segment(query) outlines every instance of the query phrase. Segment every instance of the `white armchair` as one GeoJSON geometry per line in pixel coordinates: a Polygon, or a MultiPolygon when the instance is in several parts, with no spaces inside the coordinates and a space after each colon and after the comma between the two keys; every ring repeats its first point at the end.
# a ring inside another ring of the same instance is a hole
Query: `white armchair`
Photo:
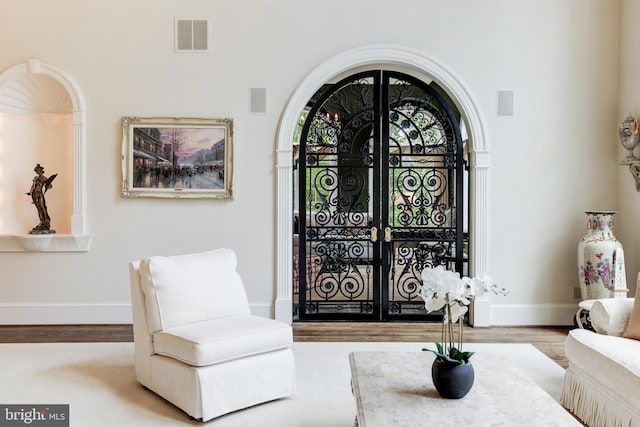
{"type": "Polygon", "coordinates": [[[295,372],[291,326],[272,319],[251,315],[242,281],[236,270],[236,255],[231,249],[219,249],[203,253],[170,257],[153,257],[130,263],[130,274],[135,350],[135,374],[139,382],[195,418],[205,421],[233,411],[295,394],[295,372]]]}

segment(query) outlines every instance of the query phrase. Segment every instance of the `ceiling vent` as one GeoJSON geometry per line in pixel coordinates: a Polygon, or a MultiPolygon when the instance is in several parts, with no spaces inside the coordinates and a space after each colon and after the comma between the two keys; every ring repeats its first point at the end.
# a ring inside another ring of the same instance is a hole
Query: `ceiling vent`
{"type": "Polygon", "coordinates": [[[175,18],[175,52],[209,52],[209,19],[181,19],[175,18]]]}

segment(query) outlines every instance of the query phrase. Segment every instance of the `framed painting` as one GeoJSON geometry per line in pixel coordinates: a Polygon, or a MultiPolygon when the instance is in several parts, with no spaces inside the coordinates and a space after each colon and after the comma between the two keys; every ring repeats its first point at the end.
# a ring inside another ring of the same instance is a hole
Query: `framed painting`
{"type": "Polygon", "coordinates": [[[219,119],[177,118],[154,118],[122,117],[122,197],[197,198],[232,199],[233,149],[233,120],[229,118],[219,119]]]}

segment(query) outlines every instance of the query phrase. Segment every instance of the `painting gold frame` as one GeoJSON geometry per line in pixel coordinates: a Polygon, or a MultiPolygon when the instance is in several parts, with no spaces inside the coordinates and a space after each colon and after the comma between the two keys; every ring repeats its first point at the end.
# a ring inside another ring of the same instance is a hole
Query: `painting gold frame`
{"type": "Polygon", "coordinates": [[[197,198],[232,199],[233,155],[233,119],[171,118],[156,118],[122,117],[122,196],[129,198],[145,197],[168,198],[197,198]]]}

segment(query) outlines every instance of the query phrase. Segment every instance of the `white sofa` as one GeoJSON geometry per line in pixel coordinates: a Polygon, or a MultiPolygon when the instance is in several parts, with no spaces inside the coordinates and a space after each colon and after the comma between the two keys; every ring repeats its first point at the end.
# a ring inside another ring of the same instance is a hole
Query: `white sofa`
{"type": "Polygon", "coordinates": [[[597,300],[590,311],[591,323],[596,332],[585,329],[575,329],[570,331],[565,346],[565,353],[570,365],[565,373],[561,396],[561,404],[590,427],[608,426],[640,426],[640,341],[622,337],[634,307],[634,299],[628,298],[597,300]]]}
{"type": "Polygon", "coordinates": [[[130,263],[136,378],[139,382],[195,418],[205,421],[233,411],[295,394],[296,385],[291,326],[285,323],[251,314],[243,284],[236,270],[236,255],[229,249],[219,249],[203,253],[170,257],[152,257],[130,263]]]}

